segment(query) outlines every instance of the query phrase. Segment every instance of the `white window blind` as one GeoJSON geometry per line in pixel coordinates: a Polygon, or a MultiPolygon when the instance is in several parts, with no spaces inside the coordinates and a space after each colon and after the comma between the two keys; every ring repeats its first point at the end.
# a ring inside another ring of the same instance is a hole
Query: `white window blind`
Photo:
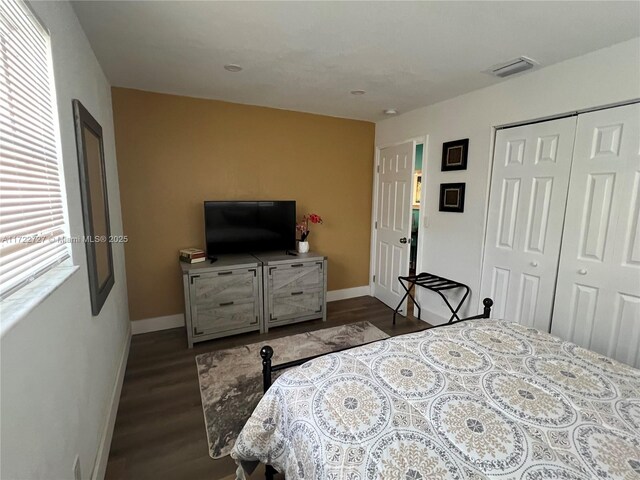
{"type": "Polygon", "coordinates": [[[4,298],[68,257],[70,249],[64,238],[67,232],[64,188],[58,152],[56,109],[50,54],[49,36],[22,0],[2,0],[0,4],[0,297],[4,298]]]}

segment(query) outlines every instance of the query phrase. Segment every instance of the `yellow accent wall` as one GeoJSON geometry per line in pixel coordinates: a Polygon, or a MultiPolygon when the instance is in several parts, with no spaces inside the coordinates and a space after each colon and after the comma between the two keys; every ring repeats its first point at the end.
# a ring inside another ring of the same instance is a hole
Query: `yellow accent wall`
{"type": "Polygon", "coordinates": [[[298,216],[311,212],[320,214],[325,222],[321,225],[313,225],[309,239],[312,250],[321,252],[329,257],[328,290],[334,290],[367,285],[369,280],[370,228],[375,127],[374,123],[203,99],[154,93],[113,87],[112,94],[117,157],[124,231],[129,240],[125,247],[127,280],[130,316],[134,320],[183,313],[184,307],[178,250],[187,247],[204,247],[203,200],[246,200],[267,199],[296,200],[298,216]]]}

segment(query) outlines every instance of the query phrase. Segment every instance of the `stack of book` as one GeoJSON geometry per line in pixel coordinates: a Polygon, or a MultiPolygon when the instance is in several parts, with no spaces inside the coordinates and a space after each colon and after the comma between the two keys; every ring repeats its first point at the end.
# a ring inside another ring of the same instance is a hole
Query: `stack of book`
{"type": "Polygon", "coordinates": [[[179,255],[180,261],[188,263],[196,263],[203,262],[207,259],[204,251],[200,249],[194,248],[188,248],[186,249],[181,249],[179,255]]]}

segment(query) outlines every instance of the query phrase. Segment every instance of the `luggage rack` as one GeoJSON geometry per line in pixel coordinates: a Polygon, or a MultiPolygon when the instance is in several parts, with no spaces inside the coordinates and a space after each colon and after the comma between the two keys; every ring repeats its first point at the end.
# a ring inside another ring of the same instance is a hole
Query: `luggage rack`
{"type": "Polygon", "coordinates": [[[415,286],[423,287],[436,293],[441,296],[445,303],[453,314],[447,323],[452,323],[455,319],[460,320],[458,312],[464,303],[470,292],[469,287],[465,284],[429,273],[424,272],[416,275],[406,276],[399,276],[398,280],[406,292],[396,308],[393,315],[393,323],[395,326],[396,320],[396,315],[399,311],[404,301],[408,296],[418,308],[418,317],[420,320],[421,308],[411,293],[411,289],[415,286]],[[465,292],[461,300],[455,308],[452,306],[442,291],[456,288],[464,288],[465,292]]]}

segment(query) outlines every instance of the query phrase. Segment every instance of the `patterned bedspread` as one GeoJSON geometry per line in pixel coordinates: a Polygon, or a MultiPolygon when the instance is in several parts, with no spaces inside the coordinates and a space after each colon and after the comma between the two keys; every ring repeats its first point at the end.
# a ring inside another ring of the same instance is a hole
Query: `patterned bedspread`
{"type": "Polygon", "coordinates": [[[289,480],[330,480],[535,479],[586,480],[590,478],[640,480],[640,371],[547,334],[516,324],[491,320],[477,320],[392,338],[344,352],[327,355],[284,373],[268,391],[241,432],[231,456],[239,463],[238,478],[253,469],[258,461],[271,464],[289,480]]]}

